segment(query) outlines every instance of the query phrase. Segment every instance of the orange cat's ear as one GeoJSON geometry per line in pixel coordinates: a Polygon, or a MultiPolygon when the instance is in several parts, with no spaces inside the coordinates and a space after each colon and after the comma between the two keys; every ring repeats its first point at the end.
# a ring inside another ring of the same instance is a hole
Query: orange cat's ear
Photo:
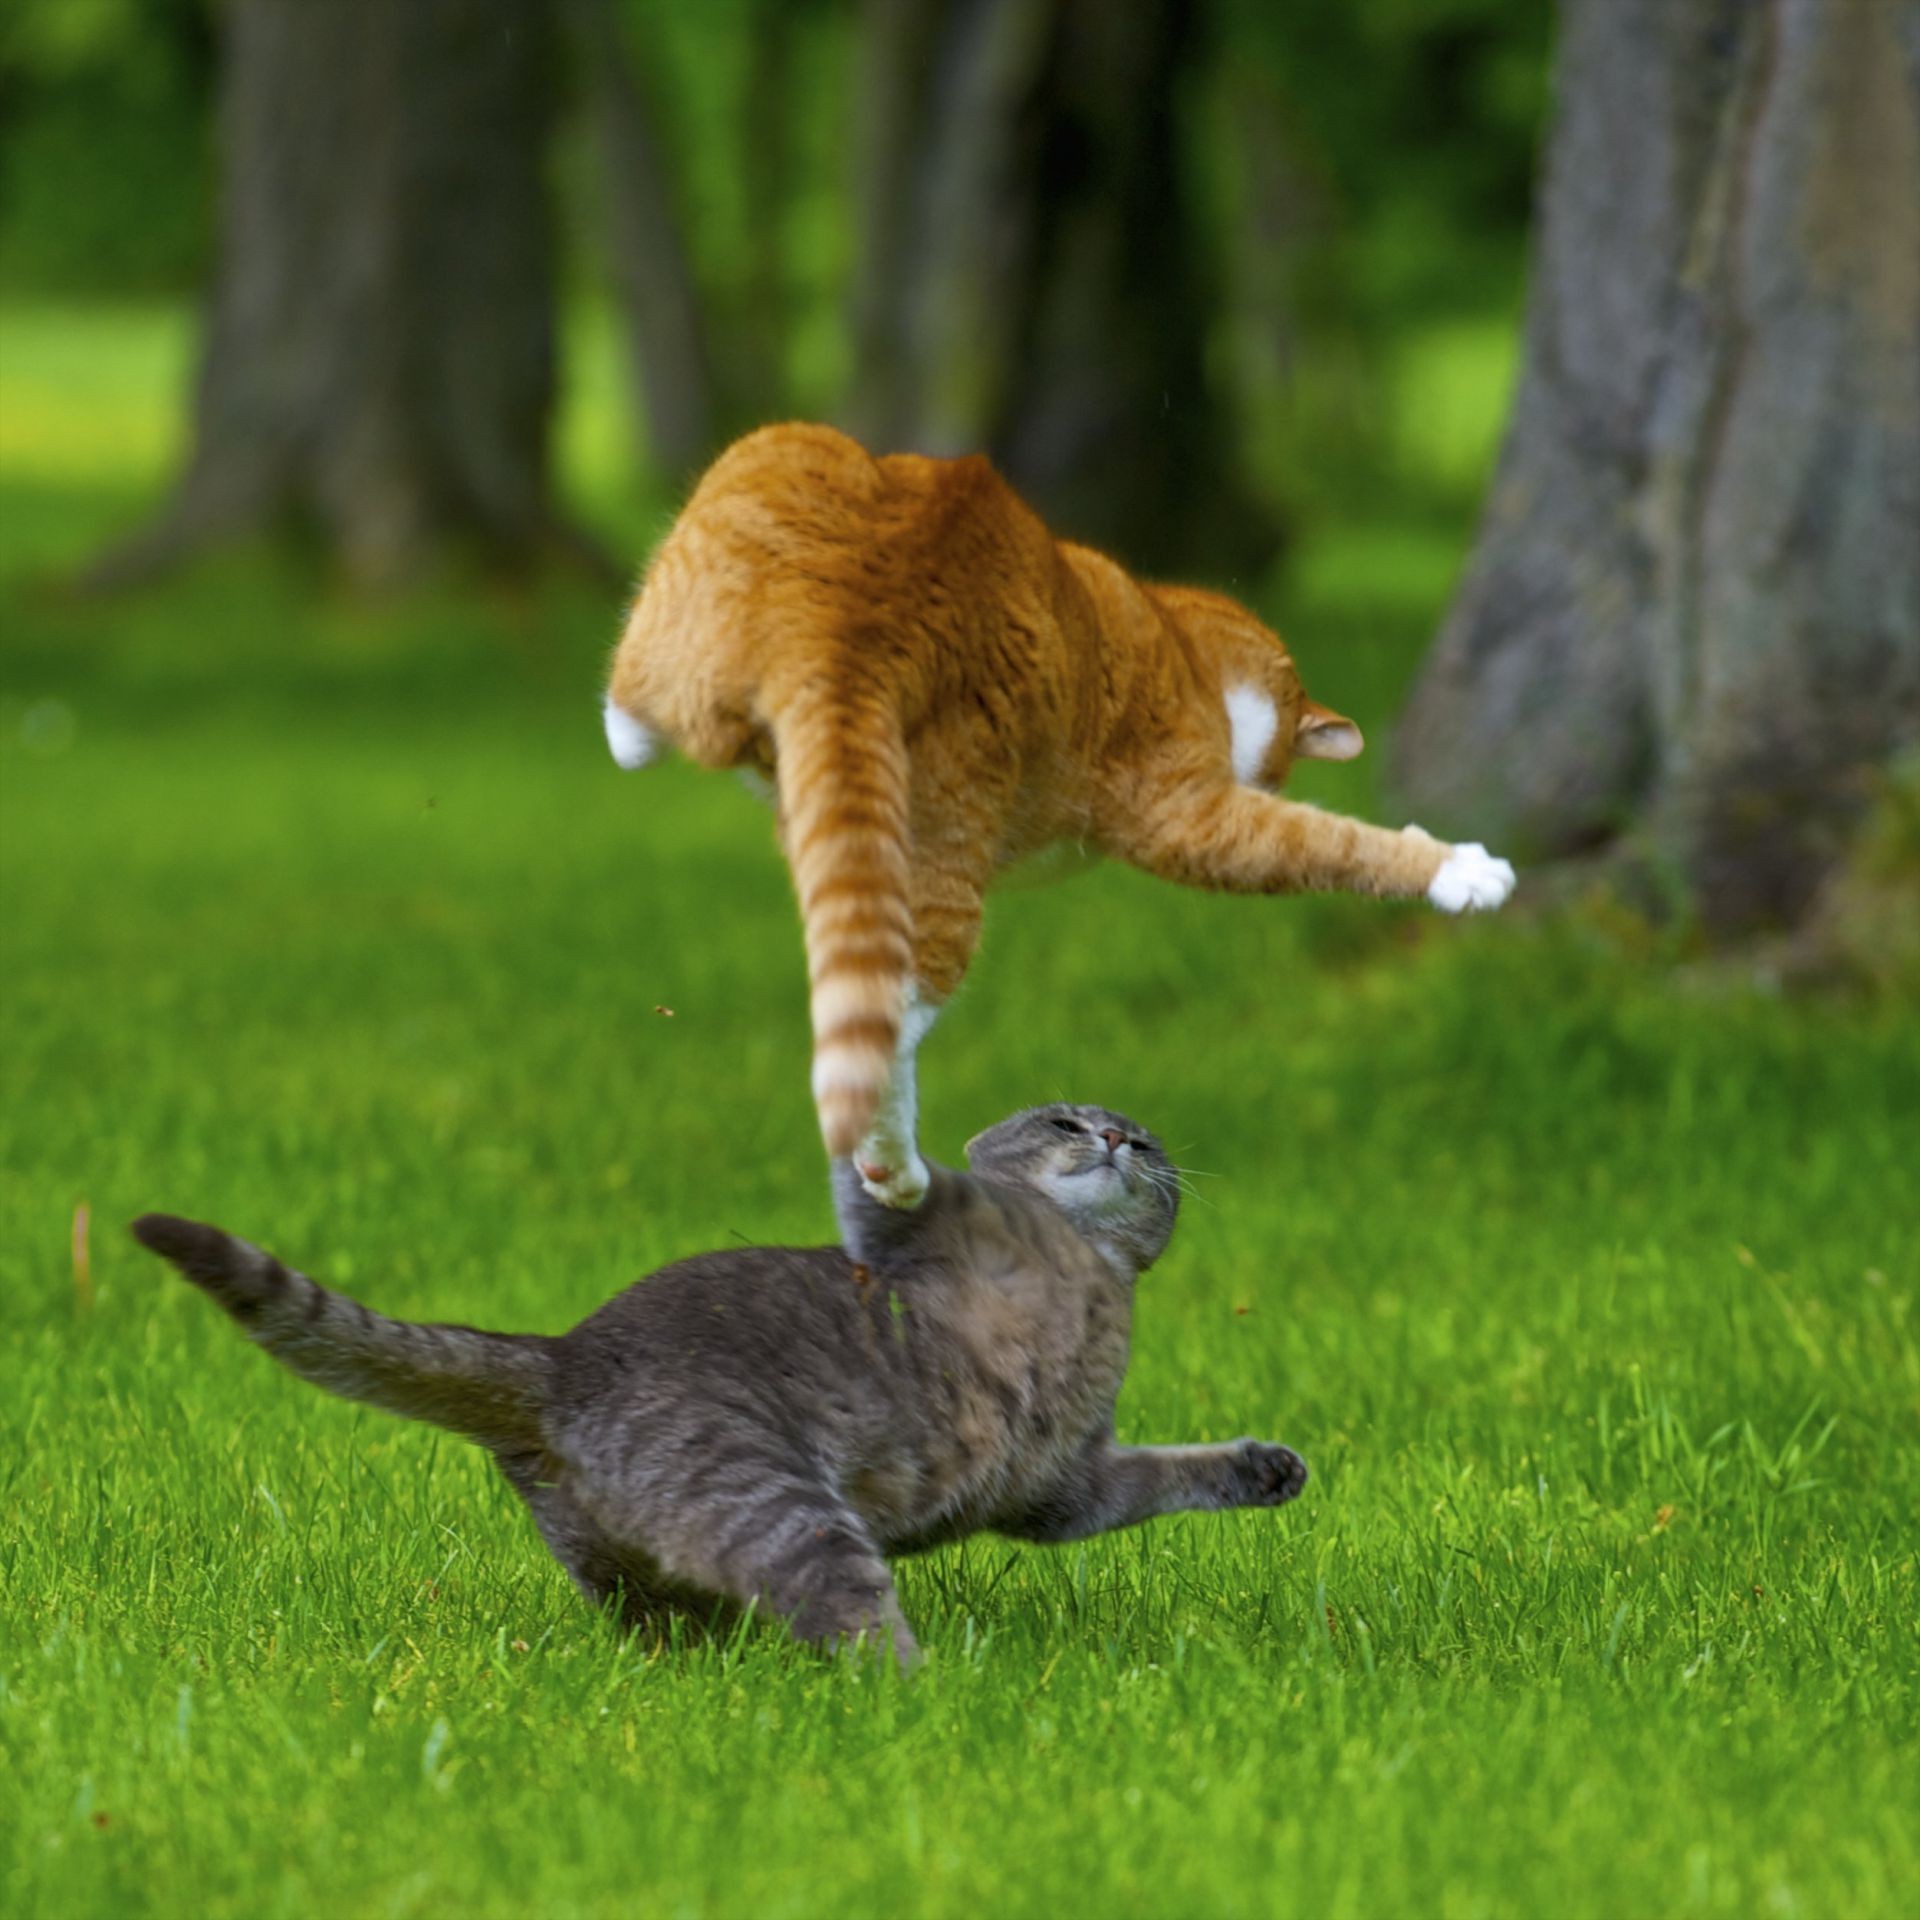
{"type": "Polygon", "coordinates": [[[1347,761],[1357,756],[1365,746],[1361,730],[1349,719],[1309,699],[1302,701],[1295,733],[1294,750],[1297,757],[1347,761]]]}

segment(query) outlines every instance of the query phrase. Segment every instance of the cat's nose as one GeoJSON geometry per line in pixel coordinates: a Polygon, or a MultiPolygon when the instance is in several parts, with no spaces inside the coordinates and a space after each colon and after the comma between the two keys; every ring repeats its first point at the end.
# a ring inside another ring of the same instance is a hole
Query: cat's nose
{"type": "Polygon", "coordinates": [[[1118,1149],[1127,1143],[1127,1137],[1122,1131],[1110,1128],[1103,1131],[1101,1136],[1111,1152],[1117,1153],[1118,1149]]]}

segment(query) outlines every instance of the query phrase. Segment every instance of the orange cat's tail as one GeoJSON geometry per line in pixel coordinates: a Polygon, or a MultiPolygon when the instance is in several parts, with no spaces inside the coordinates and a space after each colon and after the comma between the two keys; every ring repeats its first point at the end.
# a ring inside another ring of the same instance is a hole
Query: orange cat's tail
{"type": "Polygon", "coordinates": [[[769,701],[783,828],[803,921],[810,982],[814,1054],[812,1084],[824,1140],[832,1157],[849,1155],[867,1130],[889,1080],[912,966],[908,760],[900,723],[886,692],[850,664],[795,680],[783,699],[769,701]]]}

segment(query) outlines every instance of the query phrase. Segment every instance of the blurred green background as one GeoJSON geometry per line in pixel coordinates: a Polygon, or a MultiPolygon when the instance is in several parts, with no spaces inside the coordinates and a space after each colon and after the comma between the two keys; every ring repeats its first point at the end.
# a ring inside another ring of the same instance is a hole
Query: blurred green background
{"type": "MultiPolygon", "coordinates": [[[[1551,9],[1545,0],[1376,0],[1362,8],[1274,7],[1223,0],[1198,12],[1175,76],[1176,144],[1194,253],[1216,298],[1199,327],[1209,378],[1231,417],[1229,456],[1252,480],[1277,548],[1284,531],[1307,567],[1349,562],[1319,548],[1391,496],[1411,535],[1418,520],[1446,541],[1424,559],[1426,591],[1459,554],[1461,520],[1483,484],[1507,393],[1547,75],[1551,9]]],[[[58,398],[98,407],[121,475],[137,450],[157,480],[182,453],[178,408],[193,367],[195,311],[215,259],[219,8],[203,0],[19,0],[0,32],[0,291],[17,326],[8,343],[10,470],[83,477],[89,437],[58,398]],[[83,316],[103,304],[149,320],[100,366],[83,316]]],[[[859,248],[863,10],[828,0],[718,0],[693,8],[624,0],[619,23],[658,122],[662,166],[716,356],[752,361],[719,376],[756,390],[761,414],[834,418],[853,380],[850,293],[859,248]],[[771,145],[772,194],[756,187],[754,154],[771,145]],[[771,298],[778,332],[756,325],[771,298]]],[[[588,80],[563,59],[549,159],[565,314],[560,474],[579,511],[626,563],[642,557],[635,521],[683,477],[655,459],[629,393],[588,80]]]]}
{"type": "MultiPolygon", "coordinates": [[[[694,1649],[625,1642],[584,1610],[472,1450],[322,1398],[271,1369],[118,1231],[155,1205],[216,1217],[395,1314],[557,1329],[633,1275],[698,1248],[830,1231],[806,1072],[804,971],[787,882],[763,812],[731,783],[678,765],[623,777],[605,759],[596,702],[623,589],[578,550],[529,568],[453,543],[396,579],[361,579],[298,521],[210,543],[109,592],[91,569],[165,502],[185,459],[214,245],[218,50],[233,9],[176,0],[16,0],[0,26],[0,1453],[0,1910],[23,1914],[1384,1914],[1904,1914],[1918,1876],[1920,1223],[1909,1197],[1920,1034],[1895,973],[1795,998],[1774,965],[1707,959],[1691,926],[1585,890],[1466,926],[1380,902],[1217,900],[1113,870],[994,900],[979,966],[923,1060],[928,1147],[940,1156],[1012,1106],[1065,1092],[1138,1111],[1205,1178],[1141,1304],[1121,1437],[1180,1442],[1266,1432],[1300,1446],[1316,1477],[1285,1513],[1199,1516],[1055,1554],[982,1540],[904,1565],[901,1594],[932,1658],[913,1686],[809,1659],[771,1633],[694,1649]]],[[[1384,732],[1454,592],[1511,393],[1551,26],[1545,5],[1466,0],[1275,7],[1223,0],[1200,11],[1170,129],[1185,160],[1207,392],[1259,542],[1214,567],[1289,635],[1317,696],[1384,732]]],[[[780,10],[774,220],[744,159],[769,85],[765,4],[621,7],[723,386],[836,415],[858,382],[859,90],[881,9],[814,3],[780,10]]],[[[620,570],[638,569],[686,482],[648,432],[583,67],[561,61],[554,84],[558,499],[620,570]]],[[[1303,795],[1393,820],[1374,753],[1301,773],[1303,795]]]]}

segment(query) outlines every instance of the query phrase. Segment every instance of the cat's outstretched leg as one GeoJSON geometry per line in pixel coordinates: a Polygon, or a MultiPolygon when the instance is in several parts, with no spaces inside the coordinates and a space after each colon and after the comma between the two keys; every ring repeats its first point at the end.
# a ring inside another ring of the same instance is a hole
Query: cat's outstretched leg
{"type": "Polygon", "coordinates": [[[1415,827],[1389,830],[1234,783],[1179,786],[1157,796],[1148,809],[1115,836],[1117,851],[1151,872],[1186,884],[1242,892],[1343,891],[1387,897],[1425,898],[1450,913],[1500,906],[1515,886],[1512,866],[1477,844],[1449,845],[1415,827]]]}
{"type": "Polygon", "coordinates": [[[907,1210],[917,1206],[928,1186],[928,1170],[917,1148],[917,1049],[940,1015],[940,1002],[923,996],[916,983],[909,983],[891,1073],[871,1125],[854,1150],[853,1161],[869,1194],[886,1206],[907,1210]]]}
{"type": "Polygon", "coordinates": [[[1279,1506],[1296,1497],[1309,1479],[1307,1465],[1291,1448],[1247,1438],[1223,1445],[1125,1448],[1107,1437],[1084,1454],[1041,1499],[1015,1517],[996,1520],[996,1529],[1018,1537],[1053,1543],[1083,1538],[1177,1512],[1279,1506]]]}
{"type": "Polygon", "coordinates": [[[914,973],[908,984],[891,1076],[873,1123],[852,1156],[868,1193],[882,1204],[901,1209],[917,1207],[927,1188],[927,1170],[917,1148],[916,1053],[949,997],[959,987],[980,939],[983,893],[991,872],[991,853],[955,821],[973,817],[948,796],[937,796],[937,804],[922,804],[914,816],[914,861],[910,890],[914,973]]]}

